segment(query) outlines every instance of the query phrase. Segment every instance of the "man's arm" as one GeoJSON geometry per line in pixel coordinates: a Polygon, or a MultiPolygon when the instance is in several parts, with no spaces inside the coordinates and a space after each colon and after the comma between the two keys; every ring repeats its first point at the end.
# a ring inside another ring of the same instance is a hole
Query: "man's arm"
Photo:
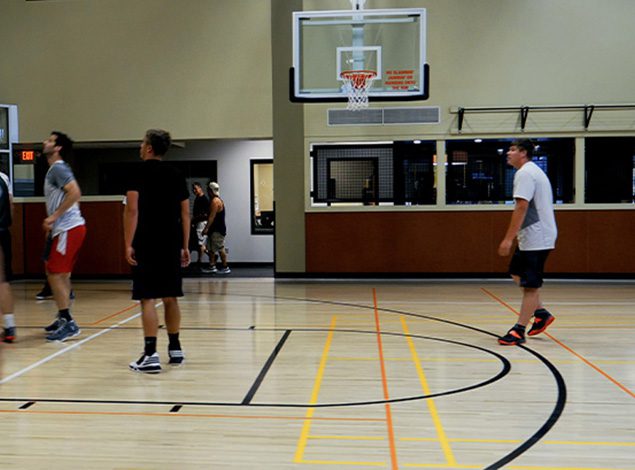
{"type": "Polygon", "coordinates": [[[136,191],[128,191],[126,194],[126,204],[124,208],[124,219],[123,223],[124,227],[125,256],[128,263],[133,266],[137,265],[134,251],[132,244],[137,227],[138,221],[138,205],[139,193],[136,191]]]}
{"type": "Polygon", "coordinates": [[[181,201],[181,220],[183,236],[183,244],[181,252],[181,263],[182,267],[188,266],[190,262],[190,256],[188,244],[189,240],[190,232],[190,223],[189,204],[189,199],[184,199],[186,200],[181,201]]]}
{"type": "Polygon", "coordinates": [[[220,208],[220,200],[216,197],[215,197],[210,204],[210,213],[208,219],[207,224],[203,232],[203,234],[208,234],[210,228],[216,215],[220,208]]]}
{"type": "Polygon", "coordinates": [[[65,196],[60,205],[55,211],[55,212],[46,218],[43,223],[43,227],[45,231],[50,231],[52,228],[55,221],[60,217],[77,202],[81,199],[81,190],[76,180],[72,180],[64,186],[62,188],[65,193],[65,196]]]}
{"type": "Polygon", "coordinates": [[[509,256],[513,242],[521,228],[523,222],[525,218],[529,205],[529,201],[521,198],[515,198],[515,207],[506,233],[498,248],[498,254],[501,256],[509,256]]]}

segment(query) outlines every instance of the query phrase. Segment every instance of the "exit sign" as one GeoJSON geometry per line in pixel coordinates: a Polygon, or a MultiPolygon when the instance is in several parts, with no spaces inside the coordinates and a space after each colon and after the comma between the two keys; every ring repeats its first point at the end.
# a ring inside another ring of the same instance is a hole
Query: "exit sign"
{"type": "Polygon", "coordinates": [[[35,152],[31,150],[24,150],[26,151],[21,151],[21,160],[24,162],[31,162],[35,160],[35,152]]]}

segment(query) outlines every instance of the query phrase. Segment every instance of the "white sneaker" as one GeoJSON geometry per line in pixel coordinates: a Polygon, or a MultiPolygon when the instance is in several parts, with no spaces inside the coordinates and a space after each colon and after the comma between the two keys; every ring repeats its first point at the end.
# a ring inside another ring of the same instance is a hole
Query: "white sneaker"
{"type": "Polygon", "coordinates": [[[160,373],[162,369],[161,368],[160,360],[159,356],[157,352],[156,352],[150,356],[144,354],[136,361],[134,361],[129,364],[129,368],[134,371],[144,373],[160,373]]]}
{"type": "Polygon", "coordinates": [[[231,273],[231,269],[229,267],[225,267],[218,270],[218,274],[227,274],[231,273]]]}

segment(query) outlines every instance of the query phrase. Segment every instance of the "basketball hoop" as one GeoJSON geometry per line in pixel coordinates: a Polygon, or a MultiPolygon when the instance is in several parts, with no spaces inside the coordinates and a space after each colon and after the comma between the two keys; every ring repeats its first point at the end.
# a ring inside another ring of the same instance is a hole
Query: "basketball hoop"
{"type": "Polygon", "coordinates": [[[368,97],[368,92],[373,80],[377,77],[377,73],[375,71],[367,70],[349,70],[340,73],[340,77],[344,81],[343,90],[348,96],[348,102],[347,109],[354,111],[367,108],[369,104],[368,97]]]}

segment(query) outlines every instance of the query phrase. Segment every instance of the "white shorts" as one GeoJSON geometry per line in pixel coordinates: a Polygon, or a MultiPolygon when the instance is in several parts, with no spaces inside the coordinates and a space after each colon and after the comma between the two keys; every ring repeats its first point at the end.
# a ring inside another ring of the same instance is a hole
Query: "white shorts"
{"type": "Polygon", "coordinates": [[[208,236],[203,234],[203,230],[204,230],[208,222],[204,221],[202,222],[197,222],[196,225],[196,231],[198,243],[199,246],[204,246],[207,244],[208,236]]]}

